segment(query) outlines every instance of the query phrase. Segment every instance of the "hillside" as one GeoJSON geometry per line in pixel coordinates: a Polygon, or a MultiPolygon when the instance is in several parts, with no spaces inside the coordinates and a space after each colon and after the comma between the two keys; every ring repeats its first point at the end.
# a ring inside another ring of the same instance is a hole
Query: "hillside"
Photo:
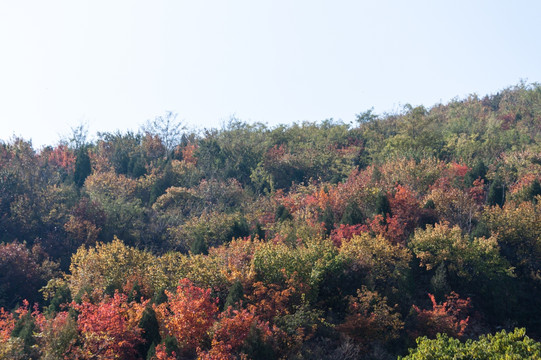
{"type": "Polygon", "coordinates": [[[378,115],[369,110],[358,115],[354,125],[331,120],[272,127],[232,120],[221,129],[186,131],[171,112],[157,118],[136,132],[99,133],[96,141],[88,142],[84,127],[74,129],[72,138],[37,151],[28,140],[16,138],[0,144],[0,360],[13,358],[230,359],[384,359],[407,355],[409,348],[419,347],[418,354],[435,344],[445,351],[462,347],[468,351],[501,352],[491,341],[502,338],[512,344],[519,357],[541,356],[541,295],[541,84],[520,84],[483,97],[471,96],[428,108],[406,105],[400,113],[378,115]],[[455,343],[503,330],[509,331],[462,345],[455,343]]]}

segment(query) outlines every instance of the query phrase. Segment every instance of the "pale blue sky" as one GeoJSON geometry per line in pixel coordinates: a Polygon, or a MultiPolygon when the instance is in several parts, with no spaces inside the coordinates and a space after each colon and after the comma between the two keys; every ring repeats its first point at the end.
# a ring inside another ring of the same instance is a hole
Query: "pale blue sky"
{"type": "Polygon", "coordinates": [[[73,127],[82,122],[89,123],[90,132],[136,129],[145,121],[169,110],[175,112],[192,128],[217,127],[232,115],[242,120],[272,125],[306,120],[313,121],[331,118],[352,122],[357,114],[374,106],[376,113],[397,111],[404,103],[429,106],[473,93],[484,95],[518,83],[522,79],[532,82],[541,82],[541,1],[413,1],[221,0],[205,1],[65,0],[0,0],[0,139],[8,140],[13,134],[33,140],[35,146],[55,143],[73,127]]]}

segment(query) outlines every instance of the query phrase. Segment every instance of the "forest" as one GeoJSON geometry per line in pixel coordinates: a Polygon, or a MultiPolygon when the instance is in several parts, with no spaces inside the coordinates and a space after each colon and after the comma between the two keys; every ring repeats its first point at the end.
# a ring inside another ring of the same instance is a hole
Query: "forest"
{"type": "Polygon", "coordinates": [[[73,129],[72,135],[55,145],[35,149],[30,141],[16,137],[0,142],[0,359],[446,359],[541,358],[541,85],[521,83],[487,96],[472,95],[429,107],[405,105],[398,113],[379,115],[370,110],[359,113],[352,125],[330,119],[271,127],[232,119],[219,129],[187,130],[170,111],[149,121],[137,131],[99,133],[91,142],[84,125],[73,129]]]}

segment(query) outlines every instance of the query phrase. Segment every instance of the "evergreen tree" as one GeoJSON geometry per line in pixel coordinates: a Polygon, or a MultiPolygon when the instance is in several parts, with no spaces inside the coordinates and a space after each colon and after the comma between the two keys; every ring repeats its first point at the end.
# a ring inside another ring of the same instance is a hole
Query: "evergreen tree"
{"type": "Polygon", "coordinates": [[[277,357],[271,345],[263,339],[263,335],[260,329],[255,325],[257,324],[252,324],[250,331],[247,337],[243,346],[242,352],[246,354],[249,359],[268,360],[276,359],[277,357]]]}
{"type": "Polygon", "coordinates": [[[236,238],[242,238],[246,237],[250,235],[250,231],[249,226],[245,218],[243,217],[242,216],[240,220],[235,220],[231,228],[229,236],[228,235],[229,240],[236,238]]]}
{"type": "Polygon", "coordinates": [[[387,197],[387,196],[382,193],[380,193],[376,199],[376,214],[379,214],[384,216],[385,217],[392,212],[391,211],[391,210],[389,201],[387,197]]]}
{"type": "Polygon", "coordinates": [[[91,163],[90,158],[88,154],[88,147],[82,147],[78,150],[75,164],[74,181],[78,187],[82,187],[86,179],[91,173],[92,169],[91,168],[91,163]]]}
{"type": "Polygon", "coordinates": [[[177,340],[174,336],[167,336],[164,341],[164,343],[166,351],[167,354],[171,356],[172,352],[178,353],[179,351],[179,344],[177,340]]]}
{"type": "Polygon", "coordinates": [[[23,341],[25,353],[27,354],[31,354],[33,349],[36,342],[34,334],[38,329],[30,311],[18,320],[15,326],[12,331],[11,336],[19,338],[23,341]]]}
{"type": "Polygon", "coordinates": [[[490,184],[487,196],[487,204],[491,206],[499,205],[501,208],[505,202],[505,191],[502,183],[500,179],[498,178],[497,178],[490,184]]]}
{"type": "Polygon", "coordinates": [[[325,232],[328,237],[334,228],[334,222],[335,224],[334,218],[334,214],[330,206],[327,206],[322,216],[321,220],[323,223],[325,228],[325,232]]]}
{"type": "Polygon", "coordinates": [[[163,303],[167,301],[167,296],[165,292],[165,289],[162,288],[155,292],[155,293],[152,299],[152,304],[158,305],[163,303]]]}
{"type": "Polygon", "coordinates": [[[239,305],[239,302],[243,300],[244,296],[244,293],[242,283],[238,280],[232,284],[230,288],[224,305],[224,309],[226,309],[230,306],[236,309],[238,309],[239,305]]]}
{"type": "Polygon", "coordinates": [[[534,203],[538,203],[537,202],[536,196],[541,195],[541,185],[538,179],[536,179],[530,186],[528,193],[528,199],[534,202],[534,203]]]}
{"type": "Polygon", "coordinates": [[[153,347],[155,353],[155,346],[161,342],[161,337],[159,331],[159,325],[156,316],[156,314],[152,306],[147,306],[143,312],[140,320],[138,326],[143,330],[142,335],[143,340],[144,338],[144,343],[141,345],[139,350],[141,355],[150,354],[153,347]]]}
{"type": "Polygon", "coordinates": [[[191,252],[195,255],[200,254],[207,255],[208,253],[208,246],[205,240],[201,235],[197,235],[194,242],[192,244],[190,248],[191,252]]]}
{"type": "Polygon", "coordinates": [[[292,215],[290,213],[284,205],[280,204],[277,208],[275,214],[275,220],[278,221],[282,222],[283,221],[292,219],[292,215]]]}
{"type": "Polygon", "coordinates": [[[470,187],[472,186],[474,181],[478,179],[485,180],[486,182],[486,174],[488,169],[487,168],[482,160],[477,162],[476,162],[472,169],[466,174],[464,178],[464,182],[466,186],[470,187]]]}
{"type": "Polygon", "coordinates": [[[364,221],[364,217],[360,208],[356,202],[352,201],[350,202],[349,202],[345,209],[342,217],[340,223],[346,225],[354,225],[362,223],[364,221]]]}
{"type": "Polygon", "coordinates": [[[254,230],[254,235],[252,238],[256,237],[260,239],[265,239],[265,231],[260,223],[258,223],[260,222],[256,223],[255,232],[254,230]]]}

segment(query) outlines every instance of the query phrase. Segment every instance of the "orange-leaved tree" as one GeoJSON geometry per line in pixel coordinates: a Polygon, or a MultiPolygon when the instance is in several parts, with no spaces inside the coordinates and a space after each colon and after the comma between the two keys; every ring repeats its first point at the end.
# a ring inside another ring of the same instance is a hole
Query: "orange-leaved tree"
{"type": "Polygon", "coordinates": [[[106,297],[100,303],[94,304],[84,298],[81,304],[72,303],[72,307],[80,313],[77,320],[82,344],[78,356],[84,359],[110,359],[114,358],[127,359],[137,358],[137,347],[143,340],[138,324],[148,301],[138,303],[134,301],[128,302],[127,295],[116,292],[113,297],[106,297]]]}
{"type": "Polygon", "coordinates": [[[15,326],[15,320],[12,313],[8,312],[4,308],[0,308],[0,343],[3,343],[7,341],[11,335],[12,330],[15,326]]]}
{"type": "Polygon", "coordinates": [[[426,309],[422,310],[414,304],[413,308],[417,316],[417,330],[411,333],[416,337],[421,336],[427,336],[434,339],[438,333],[445,333],[454,337],[460,337],[464,335],[469,323],[470,317],[467,315],[471,308],[471,302],[470,298],[465,299],[461,299],[457,293],[451,291],[451,294],[446,296],[446,300],[442,304],[438,304],[435,299],[434,295],[428,294],[432,304],[432,309],[426,309]]]}
{"type": "Polygon", "coordinates": [[[163,337],[170,336],[175,337],[182,349],[187,351],[196,349],[205,340],[209,337],[208,333],[215,321],[218,312],[217,299],[213,299],[211,295],[211,289],[203,289],[193,285],[191,281],[187,279],[181,279],[175,292],[166,291],[168,301],[154,307],[158,320],[162,327],[163,337]]]}
{"type": "Polygon", "coordinates": [[[261,322],[253,312],[245,309],[239,310],[234,310],[230,307],[220,314],[218,322],[215,324],[213,333],[212,346],[208,352],[203,352],[199,354],[200,359],[204,359],[208,360],[213,359],[236,359],[251,331],[254,326],[260,331],[263,339],[270,338],[272,334],[267,322],[261,322]]]}

